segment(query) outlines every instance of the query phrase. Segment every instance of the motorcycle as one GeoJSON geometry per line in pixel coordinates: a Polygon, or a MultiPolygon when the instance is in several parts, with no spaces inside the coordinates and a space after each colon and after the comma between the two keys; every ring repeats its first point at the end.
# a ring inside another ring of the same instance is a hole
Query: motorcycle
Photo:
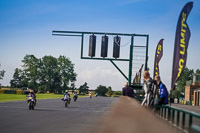
{"type": "Polygon", "coordinates": [[[35,99],[32,98],[34,97],[29,97],[27,98],[28,100],[28,104],[29,110],[34,110],[35,104],[35,99]]]}
{"type": "Polygon", "coordinates": [[[67,95],[66,94],[62,100],[65,102],[65,107],[68,107],[69,103],[70,105],[71,98],[67,95]]]}
{"type": "Polygon", "coordinates": [[[74,95],[73,98],[75,103],[77,101],[78,97],[78,95],[74,95]]]}
{"type": "Polygon", "coordinates": [[[92,95],[90,94],[89,96],[91,100],[92,96],[92,95]]]}

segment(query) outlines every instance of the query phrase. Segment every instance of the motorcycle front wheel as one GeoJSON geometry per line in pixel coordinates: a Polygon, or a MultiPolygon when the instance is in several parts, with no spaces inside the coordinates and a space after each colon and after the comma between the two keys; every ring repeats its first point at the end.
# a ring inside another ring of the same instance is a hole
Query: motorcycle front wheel
{"type": "Polygon", "coordinates": [[[30,102],[29,104],[29,110],[31,110],[32,109],[31,104],[30,102]]]}
{"type": "Polygon", "coordinates": [[[34,110],[34,104],[31,100],[29,103],[29,110],[34,110]]]}
{"type": "Polygon", "coordinates": [[[77,98],[74,98],[74,102],[76,102],[77,98]]]}
{"type": "Polygon", "coordinates": [[[34,110],[34,104],[36,103],[32,102],[32,110],[34,110]]]}
{"type": "Polygon", "coordinates": [[[68,107],[68,101],[66,99],[65,103],[65,107],[68,107]]]}

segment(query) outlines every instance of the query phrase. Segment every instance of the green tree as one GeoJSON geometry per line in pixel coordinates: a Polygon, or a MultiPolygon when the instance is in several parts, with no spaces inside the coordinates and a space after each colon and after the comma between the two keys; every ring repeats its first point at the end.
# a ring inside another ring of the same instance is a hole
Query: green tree
{"type": "MultiPolygon", "coordinates": [[[[5,72],[6,71],[2,70],[0,72],[0,80],[2,80],[4,76],[5,72]]],[[[1,68],[1,63],[0,66],[1,68]]],[[[0,86],[1,88],[1,83],[0,86]]]]}
{"type": "Polygon", "coordinates": [[[181,96],[181,93],[185,93],[186,80],[187,81],[192,80],[194,71],[193,69],[189,69],[186,67],[180,77],[178,81],[177,80],[176,91],[175,89],[172,93],[172,96],[178,97],[181,96]]]}
{"type": "Polygon", "coordinates": [[[63,90],[68,89],[71,84],[73,88],[74,87],[75,87],[76,76],[77,76],[75,72],[74,71],[74,63],[73,65],[69,58],[64,57],[66,56],[61,56],[58,58],[56,58],[52,56],[45,56],[39,61],[40,63],[40,67],[39,71],[40,75],[40,79],[39,80],[42,86],[41,89],[46,91],[55,92],[61,93],[63,90]]]}
{"type": "Polygon", "coordinates": [[[74,71],[74,64],[69,60],[71,59],[64,57],[66,56],[60,56],[57,60],[58,67],[57,72],[59,72],[60,78],[61,76],[60,82],[62,86],[63,89],[62,90],[66,89],[69,84],[71,83],[71,89],[74,89],[75,87],[75,83],[77,74],[74,71]]]}
{"type": "Polygon", "coordinates": [[[107,94],[110,98],[113,94],[112,88],[110,86],[106,89],[108,89],[107,94]]]}
{"type": "Polygon", "coordinates": [[[14,74],[13,76],[13,80],[11,80],[11,86],[26,87],[33,89],[38,92],[38,89],[43,92],[49,91],[52,92],[56,92],[61,93],[63,89],[69,88],[69,84],[74,85],[71,87],[75,87],[76,76],[77,76],[75,72],[74,71],[74,65],[69,59],[64,56],[60,56],[59,58],[56,58],[52,56],[45,56],[41,58],[37,58],[33,55],[26,55],[22,61],[23,65],[22,64],[23,69],[16,69],[14,74]]]}
{"type": "Polygon", "coordinates": [[[186,67],[180,77],[177,83],[177,88],[181,90],[181,92],[184,92],[185,90],[186,81],[192,80],[194,71],[193,69],[189,69],[186,67]]]}
{"type": "Polygon", "coordinates": [[[172,96],[174,98],[178,98],[182,96],[181,94],[181,90],[179,89],[177,89],[173,91],[172,96]]]}
{"type": "Polygon", "coordinates": [[[99,85],[95,91],[97,94],[98,92],[98,95],[102,96],[106,96],[104,95],[108,92],[108,88],[105,86],[99,85]]]}
{"type": "Polygon", "coordinates": [[[38,86],[39,86],[38,82],[39,76],[39,59],[38,59],[33,55],[26,55],[22,61],[23,65],[22,64],[23,70],[23,71],[25,74],[26,79],[22,79],[24,82],[24,80],[28,80],[28,88],[32,89],[36,91],[38,90],[38,86]]]}
{"type": "Polygon", "coordinates": [[[88,88],[89,88],[86,82],[84,84],[79,87],[79,92],[82,93],[87,94],[89,90],[88,88]]]}
{"type": "Polygon", "coordinates": [[[200,69],[198,69],[197,68],[196,73],[200,74],[200,69]]]}
{"type": "Polygon", "coordinates": [[[44,83],[41,85],[46,87],[46,91],[55,92],[56,88],[56,82],[60,82],[60,78],[58,81],[57,78],[59,78],[59,72],[57,70],[57,59],[55,57],[51,56],[44,56],[41,60],[40,72],[40,76],[41,76],[40,80],[43,80],[40,82],[44,83]]]}
{"type": "Polygon", "coordinates": [[[116,95],[122,95],[122,91],[113,91],[113,94],[116,95]]]}
{"type": "Polygon", "coordinates": [[[15,88],[19,88],[23,87],[23,83],[22,79],[23,81],[22,76],[22,70],[17,68],[16,67],[15,72],[13,76],[13,79],[10,81],[11,87],[15,88]]]}

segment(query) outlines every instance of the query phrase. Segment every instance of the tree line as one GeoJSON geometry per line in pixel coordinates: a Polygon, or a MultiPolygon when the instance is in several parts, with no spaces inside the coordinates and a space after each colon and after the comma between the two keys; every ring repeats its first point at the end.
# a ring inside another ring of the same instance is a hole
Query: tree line
{"type": "MultiPolygon", "coordinates": [[[[107,96],[111,97],[113,95],[122,95],[122,92],[120,91],[113,91],[111,87],[110,86],[108,87],[101,85],[100,85],[94,90],[97,95],[100,96],[107,96]]],[[[89,92],[90,91],[88,86],[86,82],[84,84],[79,87],[79,91],[81,95],[81,93],[84,94],[88,94],[89,92]]]]}
{"type": "Polygon", "coordinates": [[[103,96],[107,96],[105,95],[109,96],[113,95],[113,92],[111,87],[110,86],[108,87],[101,85],[100,84],[97,88],[96,90],[95,88],[95,91],[98,95],[103,96]]]}
{"type": "MultiPolygon", "coordinates": [[[[5,72],[6,71],[2,70],[0,72],[0,80],[2,80],[4,76],[5,72]]],[[[1,63],[0,66],[1,68],[1,63]]],[[[1,83],[0,86],[1,88],[1,83]]]]}
{"type": "MultiPolygon", "coordinates": [[[[190,69],[186,67],[180,77],[178,81],[177,82],[176,88],[172,93],[172,97],[175,98],[184,97],[186,82],[188,81],[192,81],[193,79],[194,70],[192,69],[190,69]]],[[[195,73],[200,74],[200,69],[197,69],[195,73]]]]}
{"type": "MultiPolygon", "coordinates": [[[[48,91],[54,93],[61,93],[66,90],[69,89],[79,89],[79,93],[82,94],[88,94],[90,90],[88,85],[86,82],[78,88],[75,88],[75,83],[77,75],[74,71],[74,65],[70,60],[70,59],[64,56],[60,56],[56,58],[52,56],[45,56],[41,58],[37,58],[33,55],[27,55],[23,58],[21,68],[16,68],[14,72],[13,77],[10,81],[10,87],[15,88],[27,88],[32,89],[36,92],[42,92],[44,93],[48,91]]],[[[117,95],[121,95],[121,91],[113,91],[111,87],[107,87],[102,85],[100,85],[94,90],[98,95],[103,96],[110,96],[114,94],[117,95]]],[[[0,79],[3,79],[5,72],[6,71],[2,70],[0,72],[0,79]]]]}
{"type": "Polygon", "coordinates": [[[52,56],[45,56],[41,58],[37,58],[33,55],[27,55],[23,58],[22,63],[22,69],[16,68],[14,74],[13,73],[13,78],[10,82],[11,87],[16,88],[28,87],[28,88],[32,89],[37,92],[38,91],[43,92],[50,91],[48,92],[60,93],[64,90],[69,89],[74,89],[75,85],[74,83],[76,80],[77,75],[74,71],[74,65],[70,60],[70,59],[64,56],[60,56],[56,58],[52,56]]]}

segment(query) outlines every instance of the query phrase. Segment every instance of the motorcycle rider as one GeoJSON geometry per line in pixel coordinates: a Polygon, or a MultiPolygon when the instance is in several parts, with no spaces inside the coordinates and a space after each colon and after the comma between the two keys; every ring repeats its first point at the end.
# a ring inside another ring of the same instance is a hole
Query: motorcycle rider
{"type": "Polygon", "coordinates": [[[60,100],[64,100],[62,101],[66,100],[63,98],[68,97],[69,99],[69,104],[71,100],[70,95],[68,92],[68,90],[65,90],[64,95],[64,97],[60,100]]]}
{"type": "Polygon", "coordinates": [[[92,97],[92,93],[90,91],[89,96],[91,100],[92,97]]]}
{"type": "Polygon", "coordinates": [[[79,98],[78,97],[76,90],[73,94],[73,98],[75,99],[79,98]]]}
{"type": "Polygon", "coordinates": [[[31,97],[35,100],[34,101],[35,105],[34,106],[36,105],[36,100],[37,102],[36,98],[36,94],[35,96],[34,90],[30,90],[30,92],[27,96],[27,100],[28,104],[31,100],[28,98],[31,97]]]}

